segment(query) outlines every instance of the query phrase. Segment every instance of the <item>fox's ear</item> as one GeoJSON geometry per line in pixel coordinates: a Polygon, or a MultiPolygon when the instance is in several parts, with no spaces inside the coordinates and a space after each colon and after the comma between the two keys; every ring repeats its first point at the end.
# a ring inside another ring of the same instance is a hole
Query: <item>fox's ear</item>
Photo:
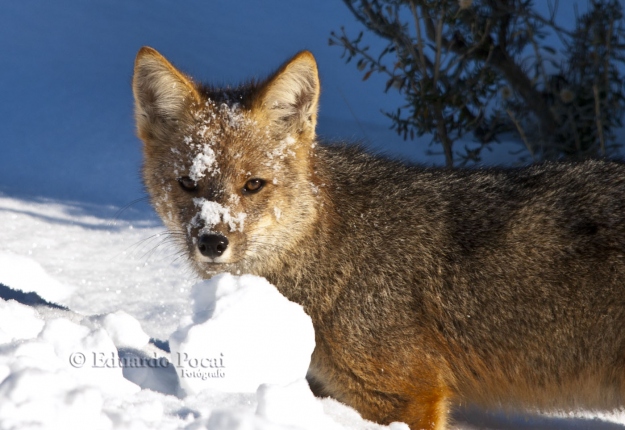
{"type": "Polygon", "coordinates": [[[275,125],[284,133],[304,133],[314,135],[317,117],[317,112],[320,87],[316,62],[312,54],[306,50],[295,56],[278,70],[261,88],[256,107],[275,125]]]}
{"type": "Polygon", "coordinates": [[[183,119],[188,113],[189,105],[194,102],[199,103],[200,99],[198,92],[192,82],[172,65],[154,49],[147,47],[142,47],[138,53],[135,62],[133,80],[132,84],[135,102],[135,115],[139,135],[144,141],[155,134],[166,131],[168,127],[183,119]]]}

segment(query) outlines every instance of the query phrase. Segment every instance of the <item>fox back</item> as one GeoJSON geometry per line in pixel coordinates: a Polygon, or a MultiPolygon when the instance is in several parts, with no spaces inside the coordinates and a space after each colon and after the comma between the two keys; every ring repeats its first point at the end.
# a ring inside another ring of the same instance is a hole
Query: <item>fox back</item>
{"type": "Polygon", "coordinates": [[[143,179],[155,208],[199,275],[206,279],[219,272],[265,276],[290,300],[300,303],[313,320],[317,337],[308,377],[317,395],[331,396],[357,409],[365,418],[384,423],[403,420],[414,429],[446,429],[450,409],[460,404],[533,410],[612,409],[625,405],[625,165],[612,161],[540,164],[524,168],[452,170],[422,167],[373,155],[354,145],[318,144],[315,133],[320,86],[315,60],[307,51],[297,55],[266,80],[224,90],[195,83],[151,48],[142,48],[136,59],[133,85],[138,133],[144,144],[143,179]]]}

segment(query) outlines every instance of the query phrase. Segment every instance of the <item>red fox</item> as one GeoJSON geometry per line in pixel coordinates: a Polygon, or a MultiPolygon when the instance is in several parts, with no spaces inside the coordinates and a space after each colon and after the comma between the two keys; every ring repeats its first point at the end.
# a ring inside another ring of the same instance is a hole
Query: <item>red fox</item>
{"type": "Polygon", "coordinates": [[[317,340],[308,375],[317,395],[330,396],[358,410],[363,417],[383,424],[403,420],[413,429],[447,429],[450,411],[459,404],[528,410],[612,409],[625,405],[625,166],[612,160],[544,164],[512,169],[447,169],[422,167],[370,154],[357,145],[318,143],[315,134],[320,86],[315,58],[308,52],[300,52],[266,80],[235,87],[219,88],[194,82],[151,48],[143,47],[136,58],[133,83],[138,134],[144,144],[143,178],[153,205],[199,275],[208,278],[219,272],[265,276],[289,299],[302,305],[313,321],[317,340]]]}

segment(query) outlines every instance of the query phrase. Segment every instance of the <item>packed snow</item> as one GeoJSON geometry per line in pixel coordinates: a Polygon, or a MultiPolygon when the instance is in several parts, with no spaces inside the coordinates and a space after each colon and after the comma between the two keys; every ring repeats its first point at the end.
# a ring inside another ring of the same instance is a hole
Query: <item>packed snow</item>
{"type": "Polygon", "coordinates": [[[312,322],[301,306],[288,300],[263,278],[250,275],[235,277],[229,274],[221,274],[197,284],[192,288],[193,315],[183,320],[178,330],[170,336],[170,346],[174,362],[178,368],[182,388],[188,393],[196,394],[208,388],[226,392],[255,392],[261,384],[287,385],[305,377],[315,344],[312,322]]]}

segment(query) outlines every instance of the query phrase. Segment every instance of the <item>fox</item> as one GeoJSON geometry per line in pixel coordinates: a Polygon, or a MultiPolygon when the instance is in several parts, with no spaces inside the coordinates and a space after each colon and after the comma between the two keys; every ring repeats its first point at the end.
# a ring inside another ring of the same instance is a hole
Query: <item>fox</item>
{"type": "Polygon", "coordinates": [[[382,424],[405,422],[412,429],[447,429],[455,409],[467,405],[485,410],[531,411],[614,410],[625,405],[625,164],[615,160],[599,159],[574,162],[548,162],[521,167],[444,168],[421,165],[370,152],[359,144],[322,141],[316,137],[320,84],[316,60],[308,50],[296,54],[267,78],[224,88],[194,81],[152,48],[142,47],[136,57],[132,82],[137,133],[143,144],[143,181],[153,206],[199,277],[207,279],[220,272],[265,276],[285,297],[301,305],[313,321],[316,342],[307,377],[315,395],[331,397],[354,408],[366,419],[382,424]]]}

